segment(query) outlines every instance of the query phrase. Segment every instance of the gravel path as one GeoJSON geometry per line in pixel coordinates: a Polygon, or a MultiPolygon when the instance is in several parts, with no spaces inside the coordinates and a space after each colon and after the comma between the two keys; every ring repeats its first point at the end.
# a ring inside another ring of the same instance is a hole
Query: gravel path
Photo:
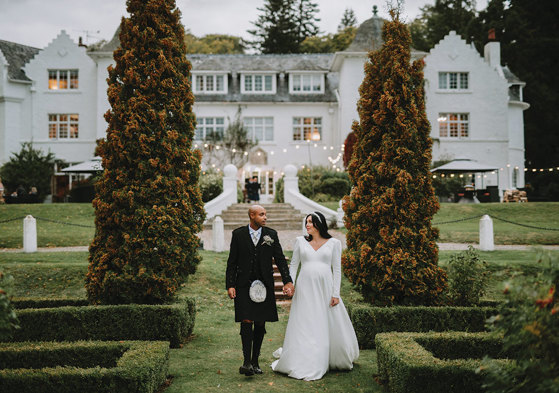
{"type": "MultiPolygon", "coordinates": [[[[302,235],[302,231],[292,230],[286,230],[284,231],[278,231],[279,240],[284,250],[292,250],[295,238],[302,235]]],[[[541,246],[527,245],[495,245],[495,250],[529,250],[535,247],[540,247],[544,249],[555,250],[559,250],[559,245],[545,245],[541,246]]],[[[38,248],[38,252],[67,252],[88,251],[88,246],[75,246],[73,247],[42,247],[38,248]]],[[[438,243],[440,250],[466,250],[470,244],[456,243],[438,243]]],[[[200,235],[206,250],[212,250],[212,230],[203,230],[200,235]]],[[[341,241],[344,249],[346,247],[345,240],[345,234],[336,230],[330,230],[331,235],[341,241]]],[[[229,246],[231,238],[231,231],[225,232],[225,245],[227,250],[229,246]]],[[[11,249],[3,248],[0,252],[22,252],[22,249],[11,249]]],[[[471,244],[474,248],[478,248],[479,244],[471,244]]]]}

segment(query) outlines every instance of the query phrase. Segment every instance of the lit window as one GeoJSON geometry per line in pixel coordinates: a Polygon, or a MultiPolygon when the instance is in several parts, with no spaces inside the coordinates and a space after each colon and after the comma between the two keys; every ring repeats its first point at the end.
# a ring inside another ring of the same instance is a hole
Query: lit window
{"type": "Polygon", "coordinates": [[[243,120],[243,124],[247,132],[247,138],[255,142],[260,142],[264,141],[269,142],[274,140],[273,117],[244,117],[243,120]]]}
{"type": "Polygon", "coordinates": [[[319,141],[322,137],[322,118],[318,117],[317,118],[311,117],[293,117],[293,141],[319,141]]]}
{"type": "Polygon", "coordinates": [[[276,90],[275,75],[273,74],[243,74],[241,77],[241,93],[246,94],[246,93],[257,94],[274,94],[276,90]]]}
{"type": "Polygon", "coordinates": [[[439,128],[439,134],[441,138],[450,137],[452,138],[467,137],[469,136],[469,115],[464,113],[440,113],[438,118],[439,128]]]}
{"type": "Polygon", "coordinates": [[[324,92],[324,74],[290,74],[290,93],[295,94],[319,94],[324,92]]]}
{"type": "Polygon", "coordinates": [[[194,138],[196,140],[204,140],[215,137],[216,139],[220,139],[223,137],[225,129],[225,122],[223,117],[202,117],[197,119],[197,125],[194,138]]]}
{"type": "Polygon", "coordinates": [[[48,70],[48,90],[66,90],[70,89],[74,90],[79,88],[79,70],[48,70]]]}
{"type": "Polygon", "coordinates": [[[469,77],[468,73],[462,72],[439,72],[439,89],[444,90],[468,90],[469,86],[469,77]]]}
{"type": "Polygon", "coordinates": [[[195,93],[217,94],[221,94],[226,93],[227,87],[225,75],[219,74],[214,75],[212,74],[205,75],[196,75],[194,79],[195,83],[193,89],[195,93]]]}
{"type": "Polygon", "coordinates": [[[79,114],[49,114],[48,117],[49,122],[48,125],[48,131],[49,139],[77,139],[79,136],[79,114]]]}

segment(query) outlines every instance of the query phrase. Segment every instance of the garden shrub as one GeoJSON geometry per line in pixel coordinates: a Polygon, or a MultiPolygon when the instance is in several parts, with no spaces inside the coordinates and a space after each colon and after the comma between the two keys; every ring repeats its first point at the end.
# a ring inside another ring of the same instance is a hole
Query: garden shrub
{"type": "Polygon", "coordinates": [[[450,331],[459,331],[478,332],[485,331],[487,319],[497,314],[497,310],[495,306],[483,307],[427,307],[421,306],[407,307],[403,306],[383,307],[376,307],[365,305],[361,306],[348,304],[347,308],[361,348],[368,349],[374,347],[375,337],[378,333],[387,332],[422,332],[435,331],[439,332],[450,331]]]}
{"type": "MultiPolygon", "coordinates": [[[[64,306],[48,308],[18,308],[18,315],[21,327],[13,336],[12,341],[64,341],[87,340],[161,340],[170,341],[172,348],[179,347],[192,333],[195,321],[195,303],[193,299],[188,298],[178,303],[165,305],[140,305],[136,304],[97,306],[67,306],[67,299],[62,302],[64,306]]],[[[37,300],[39,306],[49,305],[55,306],[47,301],[37,300]]],[[[32,305],[28,299],[26,305],[32,305]]]]}
{"type": "Polygon", "coordinates": [[[540,252],[539,262],[544,268],[535,278],[516,276],[505,288],[506,302],[499,308],[499,314],[490,320],[490,327],[495,335],[504,337],[504,348],[515,352],[513,367],[504,367],[498,362],[486,357],[482,368],[485,372],[485,391],[489,393],[559,393],[559,259],[554,254],[540,252]]]}
{"type": "Polygon", "coordinates": [[[155,393],[167,378],[169,361],[169,342],[127,342],[81,342],[61,343],[45,342],[0,344],[0,367],[0,382],[0,392],[5,393],[18,393],[22,392],[45,393],[55,392],[60,393],[155,393]]]}
{"type": "Polygon", "coordinates": [[[223,191],[223,173],[215,171],[207,170],[204,174],[200,176],[199,185],[202,197],[202,202],[207,202],[215,198],[220,195],[223,191]]]}
{"type": "Polygon", "coordinates": [[[317,194],[323,194],[327,197],[322,197],[323,201],[339,201],[344,195],[348,194],[351,187],[347,172],[338,172],[330,168],[322,166],[314,166],[311,168],[305,168],[299,169],[297,174],[298,178],[298,183],[301,194],[316,201],[317,194]]]}
{"type": "Polygon", "coordinates": [[[331,198],[328,200],[339,200],[345,196],[349,194],[351,187],[349,179],[346,172],[341,172],[339,173],[345,175],[345,177],[336,177],[329,174],[326,174],[321,177],[321,183],[318,190],[320,193],[328,195],[331,198]]]}
{"type": "Polygon", "coordinates": [[[122,18],[120,28],[120,45],[114,52],[114,65],[109,66],[107,95],[111,108],[105,115],[108,125],[106,139],[100,140],[96,154],[102,157],[103,175],[96,185],[96,197],[94,201],[96,232],[90,247],[89,266],[86,281],[87,296],[93,303],[106,304],[138,303],[159,304],[172,300],[187,276],[194,273],[200,260],[197,250],[199,243],[197,235],[202,229],[205,214],[198,183],[200,168],[200,151],[191,149],[195,126],[195,116],[192,110],[194,98],[189,80],[191,66],[185,55],[184,29],[174,0],[147,1],[129,0],[125,3],[130,16],[122,18]]]}
{"type": "Polygon", "coordinates": [[[277,180],[276,185],[274,199],[274,203],[284,203],[284,178],[283,176],[277,180]]]}
{"type": "Polygon", "coordinates": [[[449,281],[448,293],[451,304],[459,306],[473,306],[479,304],[481,298],[485,293],[489,278],[489,272],[487,262],[481,259],[479,252],[470,245],[466,251],[461,252],[452,255],[448,263],[448,277],[449,281]]]}
{"type": "Polygon", "coordinates": [[[439,303],[446,288],[446,273],[438,266],[437,229],[432,226],[432,218],[440,207],[431,183],[430,166],[432,151],[429,122],[425,110],[423,67],[423,60],[412,61],[410,49],[411,40],[408,27],[400,21],[396,11],[391,11],[392,20],[384,23],[382,29],[384,43],[380,49],[369,52],[358,104],[359,122],[353,124],[356,140],[348,170],[353,187],[343,204],[347,246],[341,258],[345,273],[367,301],[376,305],[430,305],[439,303]]]}
{"type": "Polygon", "coordinates": [[[17,190],[20,185],[24,188],[25,192],[22,199],[18,198],[19,203],[31,202],[27,194],[33,186],[37,188],[37,200],[34,202],[42,202],[51,191],[51,178],[54,173],[55,155],[49,151],[46,155],[42,150],[33,148],[32,142],[24,142],[21,146],[21,150],[10,157],[9,161],[0,167],[0,176],[5,187],[5,194],[8,195],[17,190]]]}
{"type": "Polygon", "coordinates": [[[19,328],[18,321],[15,311],[14,311],[10,302],[10,296],[13,283],[13,277],[5,274],[0,270],[0,340],[12,338],[13,330],[19,328]]]}
{"type": "Polygon", "coordinates": [[[498,363],[505,367],[511,362],[507,358],[511,355],[503,347],[502,338],[494,337],[486,333],[476,333],[456,332],[432,333],[380,333],[375,338],[380,381],[388,383],[389,392],[397,393],[469,393],[482,391],[483,375],[477,371],[482,364],[481,357],[486,354],[490,354],[500,359],[498,363]]]}

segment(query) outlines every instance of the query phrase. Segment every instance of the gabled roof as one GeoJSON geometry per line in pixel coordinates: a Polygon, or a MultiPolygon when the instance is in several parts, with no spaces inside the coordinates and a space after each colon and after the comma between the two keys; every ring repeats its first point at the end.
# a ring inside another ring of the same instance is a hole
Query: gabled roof
{"type": "Polygon", "coordinates": [[[375,14],[373,17],[363,22],[358,28],[354,39],[348,48],[343,52],[368,52],[372,50],[377,50],[381,48],[384,42],[382,36],[382,28],[385,20],[379,17],[375,14]]]}
{"type": "Polygon", "coordinates": [[[506,65],[501,67],[504,75],[507,81],[512,84],[524,84],[526,83],[521,80],[520,80],[506,65]]]}
{"type": "Polygon", "coordinates": [[[0,40],[0,50],[4,56],[8,63],[8,77],[13,80],[30,81],[30,79],[24,74],[23,68],[27,62],[29,62],[40,50],[40,49],[8,41],[0,40]]]}

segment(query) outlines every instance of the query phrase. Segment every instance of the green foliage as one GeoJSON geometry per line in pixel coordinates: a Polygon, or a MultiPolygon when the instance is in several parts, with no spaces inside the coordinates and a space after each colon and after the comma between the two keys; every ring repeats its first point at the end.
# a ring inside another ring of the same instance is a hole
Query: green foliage
{"type": "MultiPolygon", "coordinates": [[[[432,179],[432,184],[436,195],[440,198],[453,198],[459,191],[463,189],[464,181],[457,177],[452,177],[448,176],[442,177],[439,174],[436,178],[432,179]]],[[[431,168],[435,168],[443,165],[451,161],[450,159],[443,159],[435,161],[431,164],[431,168]]]]}
{"type": "Polygon", "coordinates": [[[199,181],[199,186],[202,196],[202,201],[207,202],[213,199],[219,195],[223,192],[223,173],[211,170],[207,170],[200,176],[199,181]]]}
{"type": "Polygon", "coordinates": [[[277,180],[275,187],[276,187],[276,191],[274,197],[274,203],[284,203],[284,178],[283,176],[277,180]]]}
{"type": "MultiPolygon", "coordinates": [[[[169,341],[174,349],[178,347],[192,334],[196,313],[194,299],[186,298],[178,303],[163,305],[141,305],[135,304],[100,306],[67,306],[68,300],[62,300],[59,307],[56,301],[50,300],[46,304],[56,307],[46,308],[18,308],[18,314],[21,328],[14,333],[13,341],[65,341],[88,340],[162,340],[169,341]]],[[[35,306],[45,306],[45,300],[37,299],[35,306]]],[[[29,299],[24,305],[29,306],[35,305],[29,299]]]]}
{"type": "Polygon", "coordinates": [[[305,168],[299,169],[297,174],[298,178],[298,183],[300,192],[307,197],[316,200],[319,193],[324,195],[320,199],[321,202],[332,201],[339,201],[343,196],[348,195],[351,188],[348,174],[345,172],[338,172],[327,167],[321,166],[314,166],[311,168],[305,168]]]}
{"type": "Polygon", "coordinates": [[[309,0],[266,0],[264,6],[258,9],[261,13],[253,24],[255,29],[247,31],[256,39],[249,43],[252,47],[265,54],[278,53],[301,53],[301,43],[308,37],[316,36],[318,33],[318,28],[315,23],[320,20],[315,15],[318,11],[317,4],[313,3],[309,0]]]}
{"type": "Polygon", "coordinates": [[[448,271],[449,285],[448,290],[450,303],[459,306],[474,306],[480,303],[480,299],[485,293],[489,278],[489,272],[487,262],[481,259],[479,252],[470,245],[467,250],[453,255],[448,262],[448,271]]]}
{"type": "Polygon", "coordinates": [[[111,108],[105,116],[108,123],[107,138],[99,143],[97,152],[103,159],[104,174],[97,186],[97,195],[94,204],[96,216],[96,233],[90,248],[90,265],[85,284],[89,299],[95,303],[113,304],[126,303],[160,303],[170,301],[188,275],[193,274],[199,261],[197,233],[201,231],[205,213],[198,184],[200,161],[199,152],[191,150],[196,118],[192,111],[193,97],[189,80],[191,66],[185,56],[184,29],[180,21],[180,11],[176,9],[174,0],[127,0],[127,7],[130,17],[121,19],[120,46],[114,53],[115,66],[109,66],[108,95],[111,108]]]}
{"type": "Polygon", "coordinates": [[[490,317],[496,315],[498,311],[494,306],[480,307],[426,307],[422,306],[406,307],[401,306],[385,307],[377,307],[357,305],[348,305],[348,311],[361,348],[373,348],[375,344],[375,338],[377,334],[385,332],[424,332],[435,331],[439,332],[450,331],[461,331],[478,332],[486,330],[486,320],[490,317]]]}
{"type": "MultiPolygon", "coordinates": [[[[509,354],[502,349],[502,338],[492,337],[487,333],[446,332],[448,333],[384,333],[377,335],[376,342],[380,380],[388,383],[390,392],[395,393],[447,393],[450,387],[452,392],[461,393],[482,392],[482,375],[476,372],[481,364],[480,357],[484,354],[491,354],[498,357],[505,357],[509,354]]],[[[499,363],[506,367],[510,362],[502,358],[499,363]]]]}
{"type": "Polygon", "coordinates": [[[32,142],[26,142],[22,144],[21,150],[13,155],[0,169],[0,177],[5,188],[5,194],[9,195],[17,189],[20,185],[24,187],[26,195],[30,191],[31,187],[36,187],[38,192],[38,198],[39,202],[43,201],[46,195],[50,193],[50,188],[51,178],[54,172],[55,155],[49,151],[46,155],[42,150],[34,149],[32,142]]]}
{"type": "Polygon", "coordinates": [[[355,37],[356,31],[356,27],[346,27],[346,28],[333,34],[319,35],[307,37],[300,45],[300,51],[303,53],[331,53],[343,51],[349,47],[355,37]]]}
{"type": "Polygon", "coordinates": [[[488,393],[559,393],[559,294],[559,258],[555,255],[542,252],[538,261],[546,269],[533,279],[520,276],[514,277],[504,290],[507,297],[506,303],[500,308],[500,314],[490,320],[490,326],[496,335],[504,336],[504,348],[515,351],[513,367],[505,368],[493,360],[486,358],[482,369],[486,370],[485,388],[488,393]]]}
{"type": "Polygon", "coordinates": [[[19,328],[18,324],[18,320],[15,312],[12,308],[10,301],[11,292],[13,285],[13,277],[5,274],[0,269],[0,340],[2,340],[11,338],[13,330],[19,328]]]}
{"type": "MultiPolygon", "coordinates": [[[[456,31],[458,35],[469,38],[475,30],[475,21],[476,15],[475,4],[475,0],[436,0],[434,5],[426,5],[420,9],[422,14],[410,24],[410,28],[412,40],[412,47],[419,50],[428,51],[432,48],[446,35],[452,30],[456,31]]],[[[487,34],[486,30],[483,34],[487,34]]]]}
{"type": "Polygon", "coordinates": [[[357,23],[357,19],[355,15],[355,12],[350,8],[346,8],[343,15],[339,26],[338,27],[338,31],[343,30],[349,27],[355,27],[357,23]]]}
{"type": "Polygon", "coordinates": [[[365,67],[365,77],[359,91],[361,97],[358,103],[360,122],[352,127],[356,137],[353,154],[348,170],[353,187],[349,196],[344,197],[345,225],[347,229],[347,248],[343,254],[342,261],[347,276],[369,302],[379,305],[403,304],[435,304],[446,288],[446,273],[438,267],[437,229],[432,227],[431,221],[439,207],[431,182],[430,166],[432,142],[430,136],[430,128],[425,111],[422,60],[411,62],[410,45],[411,40],[407,27],[396,18],[383,25],[384,44],[380,50],[370,52],[365,67]]]}
{"type": "Polygon", "coordinates": [[[242,38],[234,36],[219,34],[211,34],[205,35],[199,38],[187,31],[185,35],[185,40],[187,53],[196,54],[243,54],[245,50],[245,46],[242,38]]]}
{"type": "Polygon", "coordinates": [[[64,392],[103,393],[121,392],[126,393],[155,393],[167,378],[169,363],[169,348],[167,342],[93,342],[54,343],[34,343],[0,344],[0,358],[7,361],[7,368],[0,367],[0,385],[3,393],[33,392],[37,393],[64,392]]]}

